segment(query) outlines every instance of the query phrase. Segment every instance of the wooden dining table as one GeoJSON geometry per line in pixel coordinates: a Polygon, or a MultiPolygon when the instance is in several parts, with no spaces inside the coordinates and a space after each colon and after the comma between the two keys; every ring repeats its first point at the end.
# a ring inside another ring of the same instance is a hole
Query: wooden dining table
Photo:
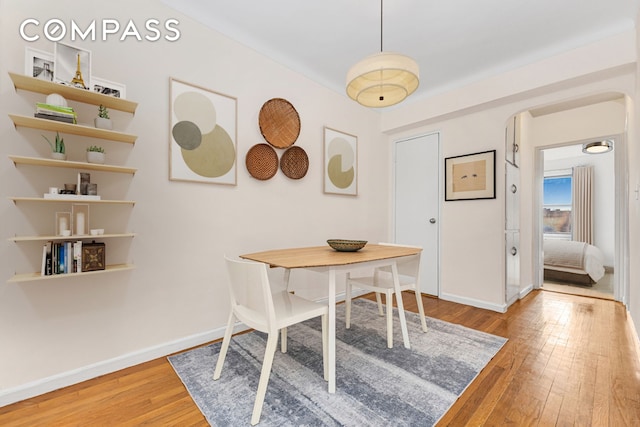
{"type": "Polygon", "coordinates": [[[336,383],[336,341],[335,337],[336,323],[336,273],[341,272],[347,272],[357,268],[390,266],[392,271],[403,339],[405,348],[410,348],[408,333],[399,283],[398,271],[396,264],[397,259],[417,254],[423,249],[413,247],[367,244],[364,248],[353,252],[343,252],[337,251],[327,246],[320,246],[280,249],[240,255],[244,259],[265,263],[272,267],[277,267],[285,269],[284,281],[287,288],[291,269],[305,269],[328,274],[328,307],[329,311],[328,320],[328,389],[330,393],[335,393],[336,383]]]}

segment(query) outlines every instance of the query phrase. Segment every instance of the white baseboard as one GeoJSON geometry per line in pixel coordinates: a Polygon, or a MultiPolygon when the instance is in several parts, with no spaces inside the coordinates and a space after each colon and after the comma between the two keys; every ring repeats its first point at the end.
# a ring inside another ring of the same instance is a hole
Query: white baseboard
{"type": "MultiPolygon", "coordinates": [[[[0,390],[0,407],[4,406],[75,384],[139,364],[162,357],[210,342],[220,338],[224,335],[225,326],[217,329],[196,334],[176,340],[130,353],[65,372],[60,373],[12,388],[0,390]]],[[[240,324],[235,327],[235,332],[247,329],[245,325],[240,324]]]]}
{"type": "Polygon", "coordinates": [[[531,284],[519,292],[519,299],[521,299],[528,295],[529,293],[533,291],[533,284],[531,284]]]}
{"type": "Polygon", "coordinates": [[[628,309],[627,312],[627,320],[630,326],[631,331],[634,339],[635,344],[636,356],[639,361],[640,361],[640,335],[639,335],[632,317],[628,309]]]}
{"type": "Polygon", "coordinates": [[[507,309],[507,304],[496,304],[470,298],[463,297],[456,295],[444,293],[441,293],[439,298],[445,300],[458,303],[475,307],[495,311],[501,313],[505,313],[507,309]]]}

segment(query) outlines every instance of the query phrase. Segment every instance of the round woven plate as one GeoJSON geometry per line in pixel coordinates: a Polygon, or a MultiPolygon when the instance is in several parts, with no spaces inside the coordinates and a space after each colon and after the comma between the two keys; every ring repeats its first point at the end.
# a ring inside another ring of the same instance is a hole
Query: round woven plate
{"type": "Polygon", "coordinates": [[[273,148],[267,144],[257,144],[250,148],[246,156],[246,167],[252,177],[261,180],[268,180],[274,176],[278,169],[278,159],[277,154],[273,148]]]}
{"type": "Polygon", "coordinates": [[[262,134],[266,141],[277,148],[286,148],[294,144],[298,137],[300,132],[300,119],[297,112],[291,103],[284,99],[278,98],[274,98],[264,103],[259,114],[259,126],[262,134]]]}
{"type": "Polygon", "coordinates": [[[294,146],[287,149],[281,157],[280,162],[280,168],[286,176],[292,179],[299,179],[305,176],[308,170],[309,164],[309,160],[305,150],[296,146],[294,146]]]}

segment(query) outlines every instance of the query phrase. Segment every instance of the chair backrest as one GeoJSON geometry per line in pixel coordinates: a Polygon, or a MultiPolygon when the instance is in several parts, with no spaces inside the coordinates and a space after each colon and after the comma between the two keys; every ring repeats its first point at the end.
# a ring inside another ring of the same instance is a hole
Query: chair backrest
{"type": "Polygon", "coordinates": [[[275,326],[275,315],[273,301],[267,271],[267,267],[264,263],[242,260],[236,260],[225,256],[225,260],[229,279],[229,293],[231,301],[231,308],[238,319],[251,328],[264,332],[270,332],[275,326]]]}
{"type": "MultiPolygon", "coordinates": [[[[421,253],[417,253],[419,254],[397,258],[396,264],[400,278],[413,279],[417,284],[419,279],[420,267],[421,253]]],[[[379,242],[380,245],[392,246],[407,247],[421,249],[423,249],[417,246],[405,245],[391,243],[379,242]]],[[[391,270],[390,265],[379,269],[380,270],[390,274],[391,270]]]]}

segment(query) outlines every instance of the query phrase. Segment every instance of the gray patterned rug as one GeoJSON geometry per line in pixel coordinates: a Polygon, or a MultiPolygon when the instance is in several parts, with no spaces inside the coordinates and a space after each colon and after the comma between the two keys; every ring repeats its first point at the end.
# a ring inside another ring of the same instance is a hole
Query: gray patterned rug
{"type": "MultiPolygon", "coordinates": [[[[322,376],[321,333],[320,319],[315,319],[288,328],[288,352],[284,354],[277,349],[259,426],[432,426],[440,419],[479,373],[508,340],[503,338],[427,317],[428,333],[422,333],[418,314],[406,312],[412,349],[403,348],[398,319],[394,318],[394,348],[387,349],[385,319],[378,315],[376,304],[368,300],[358,299],[353,301],[351,330],[344,327],[344,304],[337,305],[336,338],[336,394],[329,394],[322,376]]],[[[169,357],[170,362],[209,423],[214,426],[249,426],[266,342],[266,334],[252,332],[233,337],[220,380],[214,381],[212,377],[221,343],[212,344],[169,357]]]]}

